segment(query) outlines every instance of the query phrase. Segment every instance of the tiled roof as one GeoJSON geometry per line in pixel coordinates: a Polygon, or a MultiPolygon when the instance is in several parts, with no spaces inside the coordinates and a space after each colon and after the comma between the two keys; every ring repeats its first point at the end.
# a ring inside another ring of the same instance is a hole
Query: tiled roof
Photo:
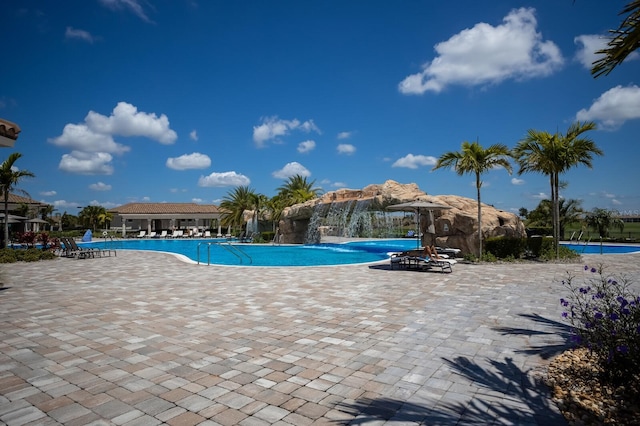
{"type": "Polygon", "coordinates": [[[203,205],[192,203],[130,203],[108,210],[111,212],[119,214],[204,214],[219,213],[220,211],[218,207],[214,205],[203,205]]]}
{"type": "Polygon", "coordinates": [[[41,202],[40,202],[36,200],[26,197],[11,193],[9,193],[8,202],[12,204],[17,204],[40,205],[45,206],[49,204],[41,202]]]}

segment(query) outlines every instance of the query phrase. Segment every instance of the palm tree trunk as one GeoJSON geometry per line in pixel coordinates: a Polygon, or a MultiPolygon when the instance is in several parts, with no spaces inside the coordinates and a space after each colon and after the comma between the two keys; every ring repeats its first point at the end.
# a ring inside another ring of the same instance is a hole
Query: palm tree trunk
{"type": "Polygon", "coordinates": [[[478,246],[478,259],[482,261],[482,225],[481,202],[481,192],[480,188],[481,188],[480,174],[476,172],[477,201],[478,201],[477,211],[478,219],[478,237],[479,241],[478,246]]]}
{"type": "Polygon", "coordinates": [[[560,258],[560,192],[559,188],[560,184],[560,176],[557,172],[555,175],[555,189],[553,209],[554,219],[554,228],[553,241],[554,247],[556,254],[556,259],[560,258]]]}
{"type": "Polygon", "coordinates": [[[3,190],[4,206],[4,241],[2,246],[3,248],[8,247],[9,237],[9,231],[8,224],[9,226],[8,215],[8,192],[6,189],[4,192],[3,190]]]}

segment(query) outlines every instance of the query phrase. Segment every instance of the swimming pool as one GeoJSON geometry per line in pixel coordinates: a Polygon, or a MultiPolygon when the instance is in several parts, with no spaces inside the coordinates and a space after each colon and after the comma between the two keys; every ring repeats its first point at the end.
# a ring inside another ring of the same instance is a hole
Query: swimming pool
{"type": "Polygon", "coordinates": [[[640,246],[635,245],[618,245],[593,243],[591,244],[571,244],[561,243],[561,245],[582,254],[624,254],[640,252],[640,246]]]}
{"type": "Polygon", "coordinates": [[[335,244],[327,243],[315,245],[280,245],[228,243],[226,239],[153,239],[102,241],[98,239],[82,246],[102,248],[108,247],[126,250],[135,250],[168,252],[184,256],[192,261],[207,264],[251,266],[314,266],[368,263],[388,259],[388,252],[393,252],[416,249],[416,239],[367,240],[335,244]]]}

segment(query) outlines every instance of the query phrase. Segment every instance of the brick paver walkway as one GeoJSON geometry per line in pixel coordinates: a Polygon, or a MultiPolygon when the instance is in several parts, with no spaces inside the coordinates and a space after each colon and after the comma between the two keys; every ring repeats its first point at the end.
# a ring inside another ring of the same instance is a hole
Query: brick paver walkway
{"type": "MultiPolygon", "coordinates": [[[[560,320],[559,298],[564,295],[559,281],[567,270],[581,273],[583,264],[455,264],[453,274],[390,270],[387,263],[332,267],[276,268],[201,266],[185,263],[168,254],[121,250],[116,257],[0,265],[0,278],[7,288],[0,292],[0,422],[10,425],[197,425],[396,425],[503,424],[532,425],[565,424],[538,378],[551,357],[567,346],[567,329],[560,320]]],[[[626,272],[640,281],[640,255],[584,256],[585,263],[605,262],[612,270],[626,272]]]]}

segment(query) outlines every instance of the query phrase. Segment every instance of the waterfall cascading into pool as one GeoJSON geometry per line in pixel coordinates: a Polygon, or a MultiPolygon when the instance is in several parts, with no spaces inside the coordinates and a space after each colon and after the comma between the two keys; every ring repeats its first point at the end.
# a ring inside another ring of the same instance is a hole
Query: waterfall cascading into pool
{"type": "Polygon", "coordinates": [[[347,238],[362,237],[370,237],[373,233],[373,222],[372,218],[373,212],[369,211],[371,200],[349,200],[316,205],[310,218],[305,239],[305,244],[316,244],[320,243],[323,236],[330,236],[347,238]]]}

